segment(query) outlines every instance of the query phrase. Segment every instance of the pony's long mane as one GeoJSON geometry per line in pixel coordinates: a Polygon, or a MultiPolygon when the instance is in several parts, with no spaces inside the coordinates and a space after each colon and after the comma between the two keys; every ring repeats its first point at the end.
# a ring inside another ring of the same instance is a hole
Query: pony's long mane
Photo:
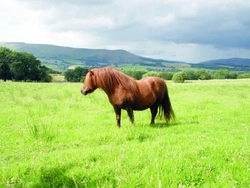
{"type": "Polygon", "coordinates": [[[135,79],[132,78],[121,72],[111,68],[98,68],[100,69],[95,69],[93,70],[94,74],[97,78],[95,81],[98,86],[109,93],[113,93],[116,86],[120,85],[125,88],[124,89],[128,90],[133,93],[137,93],[138,92],[138,88],[135,79]]]}

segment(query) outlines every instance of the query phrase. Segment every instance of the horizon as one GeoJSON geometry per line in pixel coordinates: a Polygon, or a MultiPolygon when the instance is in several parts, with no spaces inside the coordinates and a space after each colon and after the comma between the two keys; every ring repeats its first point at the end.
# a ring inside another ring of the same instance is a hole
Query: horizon
{"type": "Polygon", "coordinates": [[[227,58],[216,59],[212,59],[205,61],[195,63],[191,62],[184,61],[172,60],[165,59],[159,58],[155,58],[143,56],[138,55],[124,49],[112,49],[94,48],[88,48],[80,47],[64,46],[52,44],[40,43],[36,43],[18,42],[13,42],[7,41],[9,42],[0,41],[0,44],[19,44],[36,45],[45,45],[59,47],[67,48],[78,49],[95,50],[102,50],[113,51],[117,51],[121,50],[134,55],[139,57],[151,59],[157,60],[161,60],[175,62],[190,64],[195,64],[208,62],[213,61],[225,60],[236,59],[241,59],[250,60],[250,58],[235,57],[227,58]]]}

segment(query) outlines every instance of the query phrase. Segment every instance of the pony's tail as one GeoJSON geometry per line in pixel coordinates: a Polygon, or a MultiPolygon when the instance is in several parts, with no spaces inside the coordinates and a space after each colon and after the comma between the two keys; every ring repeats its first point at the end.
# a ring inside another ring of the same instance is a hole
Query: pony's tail
{"type": "Polygon", "coordinates": [[[173,109],[171,105],[170,99],[169,97],[167,87],[166,90],[165,94],[161,103],[161,108],[164,114],[165,119],[167,123],[169,123],[171,119],[175,121],[175,115],[173,109]]]}

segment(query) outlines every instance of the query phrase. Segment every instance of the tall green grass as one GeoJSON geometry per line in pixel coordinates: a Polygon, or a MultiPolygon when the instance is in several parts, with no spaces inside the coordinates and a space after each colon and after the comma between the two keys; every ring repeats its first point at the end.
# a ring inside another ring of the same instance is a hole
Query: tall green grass
{"type": "Polygon", "coordinates": [[[249,131],[250,121],[249,115],[250,111],[250,80],[212,80],[208,81],[195,81],[183,84],[167,83],[172,104],[177,118],[175,123],[166,126],[163,119],[157,119],[155,125],[150,126],[150,110],[135,112],[135,125],[131,124],[124,110],[122,117],[122,125],[120,129],[116,128],[115,115],[105,93],[99,90],[88,96],[81,96],[80,91],[81,84],[69,83],[26,83],[0,82],[0,166],[0,187],[250,187],[250,135],[249,131]]]}

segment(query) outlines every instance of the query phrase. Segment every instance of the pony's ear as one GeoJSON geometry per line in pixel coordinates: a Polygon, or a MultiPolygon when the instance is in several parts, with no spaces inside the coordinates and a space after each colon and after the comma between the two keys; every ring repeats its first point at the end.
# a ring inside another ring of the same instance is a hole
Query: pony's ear
{"type": "Polygon", "coordinates": [[[94,75],[94,72],[90,70],[87,71],[91,74],[89,75],[94,75]]]}

